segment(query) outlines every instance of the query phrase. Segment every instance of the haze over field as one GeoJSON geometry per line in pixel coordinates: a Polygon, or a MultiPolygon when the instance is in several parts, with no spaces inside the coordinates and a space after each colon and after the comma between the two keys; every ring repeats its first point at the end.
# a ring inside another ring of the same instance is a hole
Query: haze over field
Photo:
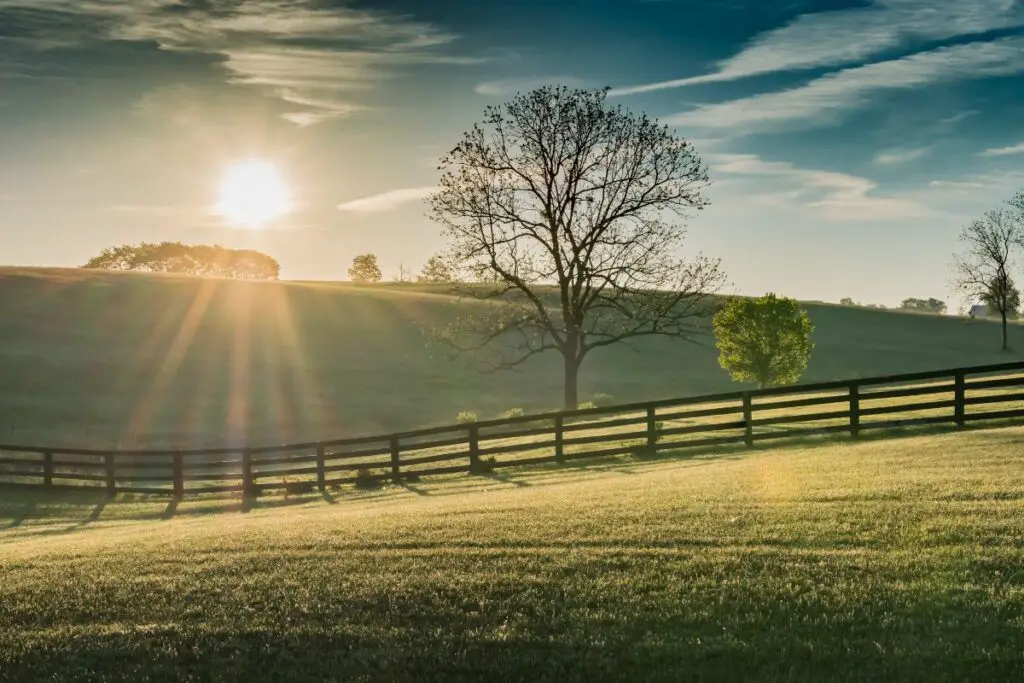
{"type": "MultiPolygon", "coordinates": [[[[486,376],[473,358],[448,359],[448,349],[429,345],[423,331],[447,323],[458,310],[457,299],[445,295],[446,286],[384,285],[365,287],[334,283],[265,283],[81,271],[0,269],[0,288],[7,294],[0,302],[0,442],[81,447],[127,445],[195,447],[249,442],[271,444],[381,433],[452,422],[463,409],[494,418],[507,409],[551,410],[558,407],[562,379],[558,354],[535,357],[518,371],[486,376]]],[[[1023,357],[998,352],[998,323],[953,317],[809,304],[816,346],[804,381],[822,381],[1003,362],[1023,357]]],[[[620,403],[734,390],[738,387],[718,365],[711,335],[691,344],[670,339],[639,340],[635,350],[615,346],[594,353],[583,366],[581,401],[601,391],[620,403]]],[[[1011,338],[1020,348],[1021,328],[1011,324],[1011,338]]]]}

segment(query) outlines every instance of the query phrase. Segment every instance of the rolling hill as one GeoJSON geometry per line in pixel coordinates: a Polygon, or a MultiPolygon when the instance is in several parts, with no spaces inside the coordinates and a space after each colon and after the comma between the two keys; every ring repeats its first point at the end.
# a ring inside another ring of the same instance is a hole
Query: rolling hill
{"type": "MultiPolygon", "coordinates": [[[[72,270],[0,268],[0,442],[83,447],[196,447],[242,443],[273,443],[384,432],[453,421],[460,410],[473,410],[483,419],[509,408],[550,409],[559,404],[561,375],[557,356],[541,357],[513,373],[485,376],[470,359],[450,360],[426,343],[423,326],[444,324],[457,310],[456,301],[439,290],[398,285],[363,287],[339,283],[245,282],[72,270]]],[[[805,381],[817,381],[1018,360],[1021,353],[1000,354],[996,323],[809,303],[816,346],[805,381]]],[[[699,394],[736,388],[718,365],[710,337],[701,346],[662,339],[645,340],[636,351],[617,347],[597,352],[585,362],[581,379],[582,397],[604,391],[620,402],[699,394]]],[[[1014,326],[1011,343],[1022,333],[1014,326]]]]}

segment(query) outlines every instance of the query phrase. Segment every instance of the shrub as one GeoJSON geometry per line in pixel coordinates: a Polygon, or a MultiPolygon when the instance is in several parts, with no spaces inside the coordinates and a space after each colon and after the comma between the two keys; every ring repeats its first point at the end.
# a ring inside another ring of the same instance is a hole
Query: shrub
{"type": "Polygon", "coordinates": [[[314,483],[310,481],[288,481],[287,478],[284,482],[286,495],[296,494],[311,493],[315,487],[314,483]]]}
{"type": "Polygon", "coordinates": [[[504,411],[501,415],[502,418],[507,419],[523,417],[525,413],[524,409],[520,407],[516,407],[514,408],[510,408],[504,411]]]}
{"type": "Polygon", "coordinates": [[[356,488],[366,490],[373,490],[382,488],[383,484],[383,479],[386,475],[386,472],[366,467],[361,467],[357,472],[354,484],[356,488]]]}
{"type": "Polygon", "coordinates": [[[662,437],[662,433],[665,428],[665,421],[655,421],[655,442],[661,441],[662,437]]]}
{"type": "Polygon", "coordinates": [[[603,407],[612,405],[614,403],[614,399],[610,394],[599,392],[594,394],[591,402],[597,407],[603,407]]]}
{"type": "Polygon", "coordinates": [[[458,413],[457,418],[457,422],[461,424],[465,424],[477,422],[478,420],[477,414],[473,411],[463,410],[458,413]]]}
{"type": "Polygon", "coordinates": [[[479,459],[476,466],[473,469],[473,473],[485,473],[493,471],[495,469],[497,462],[495,456],[488,456],[479,459]]]}

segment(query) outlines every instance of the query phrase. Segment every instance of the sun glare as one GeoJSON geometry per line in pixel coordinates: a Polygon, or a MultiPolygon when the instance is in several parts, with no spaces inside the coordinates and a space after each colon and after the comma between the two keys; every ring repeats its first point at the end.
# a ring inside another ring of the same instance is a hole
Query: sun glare
{"type": "Polygon", "coordinates": [[[256,160],[231,165],[226,169],[220,186],[219,197],[216,210],[234,225],[254,229],[263,227],[292,211],[292,199],[288,186],[278,170],[272,163],[256,160]]]}

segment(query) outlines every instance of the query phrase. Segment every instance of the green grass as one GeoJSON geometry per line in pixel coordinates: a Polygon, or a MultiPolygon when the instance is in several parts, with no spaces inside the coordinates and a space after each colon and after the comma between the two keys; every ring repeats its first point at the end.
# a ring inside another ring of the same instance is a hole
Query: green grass
{"type": "MultiPolygon", "coordinates": [[[[468,358],[449,362],[425,343],[422,326],[445,323],[458,309],[442,289],[395,286],[364,287],[326,283],[252,283],[67,270],[0,268],[0,442],[79,447],[200,447],[251,443],[268,444],[381,433],[453,422],[460,411],[474,412],[482,421],[516,407],[531,412],[556,408],[562,394],[558,356],[539,357],[520,372],[487,377],[468,358]]],[[[1020,359],[1022,354],[998,352],[998,326],[991,322],[814,304],[807,304],[815,326],[815,348],[806,382],[963,366],[1020,359]]],[[[718,366],[711,339],[698,346],[658,338],[641,343],[638,352],[618,347],[597,352],[583,365],[581,402],[610,395],[619,403],[724,391],[737,388],[718,366]]],[[[1018,345],[1022,327],[1012,326],[1012,342],[1018,345]]]]}
{"type": "Polygon", "coordinates": [[[234,499],[200,498],[173,504],[157,499],[47,498],[7,492],[0,501],[0,681],[439,681],[462,680],[541,681],[1016,681],[1024,672],[1024,428],[1010,428],[859,443],[646,460],[608,459],[586,467],[552,467],[429,480],[370,492],[347,488],[324,497],[262,498],[246,507],[234,499]]]}

